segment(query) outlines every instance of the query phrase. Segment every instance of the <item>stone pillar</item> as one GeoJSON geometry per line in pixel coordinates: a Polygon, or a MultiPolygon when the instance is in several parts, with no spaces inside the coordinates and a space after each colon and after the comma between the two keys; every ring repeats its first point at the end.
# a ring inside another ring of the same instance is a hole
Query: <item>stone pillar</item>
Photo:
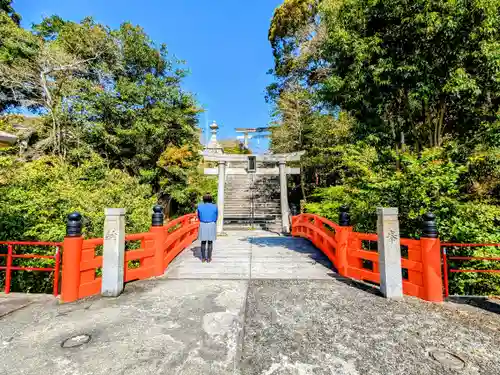
{"type": "Polygon", "coordinates": [[[377,208],[378,221],[377,223],[378,245],[379,259],[380,281],[380,288],[382,293],[386,298],[393,299],[403,298],[403,295],[400,237],[399,229],[398,212],[398,208],[377,208]]]}
{"type": "Polygon", "coordinates": [[[289,213],[288,196],[287,183],[286,164],[286,160],[280,160],[279,163],[280,192],[281,200],[281,205],[282,227],[282,233],[290,233],[289,213]]]}
{"type": "Polygon", "coordinates": [[[125,248],[125,208],[105,208],[104,238],[104,242],[101,295],[108,297],[116,297],[120,295],[123,290],[124,286],[125,248]]]}
{"type": "Polygon", "coordinates": [[[225,179],[226,161],[219,161],[218,168],[218,193],[217,202],[218,214],[217,229],[217,233],[219,234],[223,233],[224,209],[224,205],[225,183],[225,179]]]}

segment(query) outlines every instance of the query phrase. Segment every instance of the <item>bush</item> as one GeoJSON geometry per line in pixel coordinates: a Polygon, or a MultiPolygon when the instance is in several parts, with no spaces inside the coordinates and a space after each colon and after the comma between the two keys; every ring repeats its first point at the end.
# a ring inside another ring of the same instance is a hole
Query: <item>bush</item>
{"type": "MultiPolygon", "coordinates": [[[[486,163],[487,159],[472,155],[463,162],[457,160],[458,151],[450,146],[446,148],[427,149],[420,154],[407,152],[400,156],[400,170],[394,168],[395,155],[391,155],[391,151],[374,154],[368,145],[359,143],[355,146],[339,147],[336,168],[342,172],[341,184],[326,188],[318,188],[313,197],[314,201],[306,205],[306,211],[337,221],[340,205],[347,204],[350,208],[351,217],[356,230],[362,232],[376,232],[376,207],[399,207],[401,237],[418,238],[420,234],[421,216],[426,212],[431,211],[436,215],[441,241],[472,243],[500,243],[500,207],[492,194],[470,194],[470,186],[476,183],[472,177],[478,173],[478,163],[486,163]]],[[[454,274],[450,281],[451,292],[459,294],[477,294],[500,293],[500,277],[492,274],[474,274],[454,274]]],[[[499,256],[500,248],[489,248],[481,249],[456,249],[453,253],[464,255],[499,256]]],[[[461,268],[491,268],[495,265],[485,262],[458,262],[451,265],[461,268]]],[[[495,161],[483,167],[489,169],[495,161]]],[[[494,183],[488,181],[489,186],[494,183]]]]}
{"type": "MultiPolygon", "coordinates": [[[[104,208],[109,207],[127,208],[126,229],[129,234],[147,231],[150,226],[152,205],[156,202],[148,185],[140,185],[138,180],[121,171],[108,169],[102,159],[95,155],[78,167],[70,165],[54,157],[46,157],[30,162],[18,162],[11,156],[0,157],[0,241],[14,240],[49,241],[62,241],[65,233],[67,215],[75,210],[83,215],[83,233],[86,238],[102,237],[104,221],[104,208]]],[[[12,291],[47,292],[51,287],[51,279],[47,272],[23,272],[13,271],[12,291]]],[[[40,254],[53,253],[54,249],[31,247],[27,249],[16,248],[16,251],[36,252],[40,254]]],[[[22,265],[53,266],[52,261],[29,260],[23,261],[22,265]]],[[[4,282],[5,272],[0,272],[0,285],[4,282]]],[[[6,247],[2,247],[0,251],[6,253],[6,247]]],[[[3,257],[0,264],[6,263],[3,257]]]]}

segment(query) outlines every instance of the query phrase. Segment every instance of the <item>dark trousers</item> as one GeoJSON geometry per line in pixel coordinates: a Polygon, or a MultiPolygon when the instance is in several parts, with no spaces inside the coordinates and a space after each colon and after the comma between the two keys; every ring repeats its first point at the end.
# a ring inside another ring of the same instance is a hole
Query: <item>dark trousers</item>
{"type": "Polygon", "coordinates": [[[201,251],[202,259],[211,259],[212,257],[213,245],[213,241],[203,241],[201,243],[201,251]],[[207,243],[208,242],[208,257],[206,257],[206,253],[207,243]]]}

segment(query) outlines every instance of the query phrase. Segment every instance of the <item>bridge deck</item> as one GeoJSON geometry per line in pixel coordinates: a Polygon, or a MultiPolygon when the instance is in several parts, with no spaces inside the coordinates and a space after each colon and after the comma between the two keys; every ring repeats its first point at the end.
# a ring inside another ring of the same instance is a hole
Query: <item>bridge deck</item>
{"type": "Polygon", "coordinates": [[[268,232],[260,231],[244,231],[240,232],[229,232],[228,237],[219,237],[214,245],[213,262],[209,264],[205,264],[200,261],[200,243],[196,242],[192,247],[184,251],[169,267],[166,276],[172,279],[233,279],[238,280],[261,279],[308,279],[319,280],[332,278],[332,266],[329,260],[318,250],[307,241],[299,238],[281,237],[268,232]]]}
{"type": "Polygon", "coordinates": [[[453,303],[431,304],[410,297],[398,302],[387,300],[346,280],[338,279],[324,264],[325,258],[303,240],[276,237],[261,233],[247,232],[218,240],[213,264],[202,264],[197,258],[198,244],[181,254],[164,277],[127,284],[124,294],[117,298],[93,298],[59,306],[54,302],[26,304],[0,318],[0,374],[143,375],[161,374],[176,375],[397,375],[466,375],[498,375],[500,366],[498,347],[500,340],[500,315],[453,303]],[[74,336],[81,346],[67,349],[60,346],[63,341],[74,336]],[[79,342],[82,334],[91,335],[91,342],[79,342]]]}

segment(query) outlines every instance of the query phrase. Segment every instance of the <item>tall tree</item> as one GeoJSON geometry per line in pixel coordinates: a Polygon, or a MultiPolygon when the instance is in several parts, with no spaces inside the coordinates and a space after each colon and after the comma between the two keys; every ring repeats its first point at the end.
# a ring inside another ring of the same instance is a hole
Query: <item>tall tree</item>
{"type": "Polygon", "coordinates": [[[359,121],[359,137],[376,133],[387,144],[399,144],[403,139],[417,146],[439,146],[447,136],[466,137],[484,121],[495,121],[500,102],[499,32],[500,28],[499,1],[391,0],[370,1],[366,0],[324,0],[313,3],[296,0],[288,0],[276,11],[270,30],[271,44],[275,53],[277,84],[272,89],[286,90],[286,81],[293,80],[317,93],[321,103],[331,107],[338,105],[354,114],[359,121]],[[309,48],[313,40],[316,48],[309,48]],[[308,34],[312,24],[313,32],[308,34]]]}
{"type": "MultiPolygon", "coordinates": [[[[177,187],[190,185],[199,178],[186,177],[196,175],[195,163],[183,163],[179,166],[183,171],[174,173],[167,162],[177,163],[175,158],[164,157],[165,150],[191,150],[193,160],[199,160],[198,147],[197,117],[200,110],[191,94],[182,90],[181,83],[186,74],[182,62],[170,57],[165,45],[155,45],[141,27],[124,22],[116,31],[87,17],[80,22],[66,21],[57,16],[47,17],[30,32],[18,27],[4,14],[5,28],[0,30],[13,41],[4,47],[6,57],[0,63],[0,86],[4,94],[4,105],[28,107],[39,111],[45,120],[37,134],[38,140],[30,149],[30,155],[34,158],[49,152],[77,165],[95,152],[105,159],[109,168],[118,168],[151,184],[155,192],[168,199],[176,194],[164,182],[174,175],[185,177],[173,178],[177,187]],[[23,52],[29,45],[23,38],[33,43],[36,48],[23,52]]],[[[178,193],[177,198],[182,199],[183,195],[178,193]]]]}
{"type": "Polygon", "coordinates": [[[19,27],[21,20],[21,16],[17,13],[15,11],[12,5],[13,1],[14,0],[0,0],[0,12],[5,12],[19,27]]]}
{"type": "Polygon", "coordinates": [[[16,106],[28,104],[24,100],[34,95],[32,87],[24,85],[20,83],[14,85],[5,83],[9,79],[10,70],[17,66],[22,65],[27,63],[37,55],[41,47],[41,43],[39,39],[26,30],[17,25],[6,12],[0,10],[0,108],[0,112],[11,106],[16,106]],[[13,92],[12,86],[17,87],[13,92]]]}

